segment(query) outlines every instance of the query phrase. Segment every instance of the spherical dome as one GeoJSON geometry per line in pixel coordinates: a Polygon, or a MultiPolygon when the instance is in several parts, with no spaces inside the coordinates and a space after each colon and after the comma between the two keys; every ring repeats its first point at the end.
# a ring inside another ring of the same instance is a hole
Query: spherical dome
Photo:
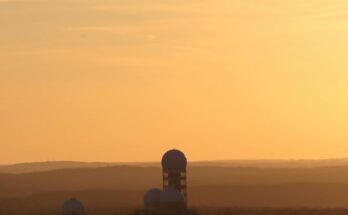
{"type": "Polygon", "coordinates": [[[148,191],[147,191],[144,197],[144,206],[147,208],[151,208],[158,207],[160,205],[160,201],[162,194],[163,191],[157,188],[155,188],[148,191]]]}
{"type": "Polygon", "coordinates": [[[184,197],[181,192],[173,188],[171,188],[169,187],[164,190],[161,197],[161,204],[163,204],[170,207],[181,207],[185,206],[185,201],[184,197]]]}
{"type": "Polygon", "coordinates": [[[168,151],[163,155],[162,160],[162,166],[164,170],[185,170],[187,165],[187,160],[183,152],[182,152],[178,150],[175,149],[168,151]]]}
{"type": "Polygon", "coordinates": [[[69,199],[71,200],[66,201],[63,205],[62,210],[62,214],[65,215],[83,215],[84,213],[84,207],[81,202],[74,198],[69,199]]]}

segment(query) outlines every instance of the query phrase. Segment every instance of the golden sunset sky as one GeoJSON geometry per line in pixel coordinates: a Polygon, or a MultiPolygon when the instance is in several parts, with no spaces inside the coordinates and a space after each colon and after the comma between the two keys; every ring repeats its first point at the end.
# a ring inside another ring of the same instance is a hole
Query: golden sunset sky
{"type": "Polygon", "coordinates": [[[190,160],[331,158],[348,157],[348,0],[68,0],[0,0],[0,163],[55,160],[108,161],[148,161],[159,160],[163,152],[171,148],[178,148],[185,151],[190,160]]]}

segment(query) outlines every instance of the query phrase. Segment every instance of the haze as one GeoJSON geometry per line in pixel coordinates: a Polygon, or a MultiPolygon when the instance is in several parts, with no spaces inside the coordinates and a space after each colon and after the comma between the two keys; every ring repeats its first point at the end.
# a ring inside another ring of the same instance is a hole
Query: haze
{"type": "Polygon", "coordinates": [[[29,161],[56,160],[107,161],[157,161],[168,148],[178,148],[184,150],[190,160],[269,159],[332,158],[348,156],[348,59],[348,2],[344,0],[213,0],[180,0],[170,1],[156,0],[128,1],[114,0],[7,0],[0,3],[0,163],[11,163],[29,161]]]}

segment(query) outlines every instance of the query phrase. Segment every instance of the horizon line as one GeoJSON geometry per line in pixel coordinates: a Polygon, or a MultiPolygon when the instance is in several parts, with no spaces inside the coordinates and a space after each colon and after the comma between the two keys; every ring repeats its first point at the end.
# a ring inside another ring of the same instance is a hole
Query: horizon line
{"type": "MultiPolygon", "coordinates": [[[[271,159],[264,159],[260,158],[256,159],[224,159],[218,160],[220,159],[206,160],[191,160],[188,162],[193,163],[215,162],[273,162],[290,162],[311,161],[340,161],[347,160],[348,162],[348,157],[342,157],[340,158],[297,158],[275,159],[277,158],[271,159]]],[[[58,162],[84,163],[95,164],[99,163],[102,164],[151,164],[156,163],[160,164],[162,162],[157,160],[158,161],[94,161],[72,160],[43,160],[41,161],[26,161],[14,163],[0,163],[0,166],[7,166],[25,164],[51,163],[58,162]]]]}

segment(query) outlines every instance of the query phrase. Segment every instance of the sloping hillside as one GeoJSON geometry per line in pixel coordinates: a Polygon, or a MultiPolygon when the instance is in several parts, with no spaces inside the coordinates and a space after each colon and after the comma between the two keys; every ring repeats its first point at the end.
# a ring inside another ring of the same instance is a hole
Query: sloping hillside
{"type": "MultiPolygon", "coordinates": [[[[329,159],[325,160],[236,160],[214,161],[200,161],[190,162],[188,166],[195,167],[245,167],[268,168],[312,168],[327,167],[344,166],[348,166],[348,159],[329,159]]],[[[159,167],[161,162],[126,162],[122,163],[108,162],[89,162],[67,161],[49,161],[47,162],[42,162],[22,163],[7,165],[0,165],[0,173],[23,173],[40,172],[54,170],[65,169],[88,168],[108,167],[115,166],[125,166],[148,167],[159,167]]]]}
{"type": "MultiPolygon", "coordinates": [[[[87,168],[58,170],[43,172],[19,174],[0,174],[0,196],[4,197],[9,196],[21,196],[43,192],[50,192],[72,190],[101,189],[144,190],[156,186],[161,186],[161,169],[156,167],[144,167],[117,166],[113,167],[87,168]]],[[[335,185],[348,184],[348,167],[302,168],[243,168],[221,167],[190,167],[188,171],[188,182],[190,187],[201,186],[211,186],[215,185],[222,186],[251,185],[268,185],[291,184],[331,184],[335,185]]]]}

